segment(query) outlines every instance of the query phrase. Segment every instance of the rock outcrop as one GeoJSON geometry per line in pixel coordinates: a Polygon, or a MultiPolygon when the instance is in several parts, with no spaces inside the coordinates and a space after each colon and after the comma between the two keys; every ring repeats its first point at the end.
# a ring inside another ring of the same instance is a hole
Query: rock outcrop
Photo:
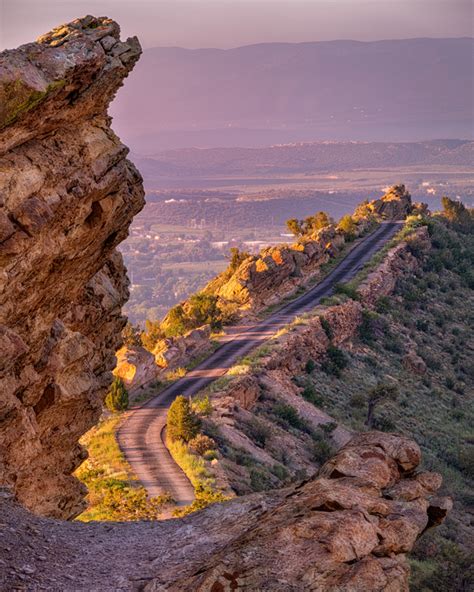
{"type": "Polygon", "coordinates": [[[211,347],[210,339],[211,333],[210,325],[206,325],[192,330],[181,336],[177,337],[167,338],[159,341],[153,352],[157,366],[161,369],[166,370],[170,370],[185,366],[190,362],[208,351],[211,347]]]}
{"type": "Polygon", "coordinates": [[[125,321],[120,308],[128,296],[128,281],[117,245],[125,238],[133,216],[144,206],[144,195],[141,176],[126,158],[127,150],[112,131],[106,108],[142,53],[136,37],[121,43],[118,24],[106,18],[85,17],[56,29],[34,42],[0,54],[0,475],[0,482],[11,485],[21,503],[41,514],[68,518],[82,512],[84,489],[71,473],[84,459],[85,453],[77,439],[98,420],[120,342],[120,334],[125,321]]]}
{"type": "Polygon", "coordinates": [[[42,589],[80,592],[98,589],[102,592],[144,590],[148,592],[222,592],[235,591],[310,592],[407,592],[409,571],[406,555],[423,532],[442,521],[451,507],[450,499],[435,497],[442,480],[436,473],[419,472],[420,450],[412,440],[390,434],[372,432],[357,436],[323,466],[317,478],[288,488],[235,499],[211,507],[180,520],[139,523],[68,523],[35,517],[4,497],[0,497],[0,521],[5,527],[0,554],[0,589],[42,589]]]}
{"type": "Polygon", "coordinates": [[[170,371],[185,367],[192,362],[197,360],[212,349],[211,330],[209,324],[190,331],[184,335],[176,337],[160,339],[152,352],[138,345],[121,347],[116,354],[117,362],[113,373],[122,379],[130,393],[138,392],[158,380],[167,380],[170,371]]]}
{"type": "Polygon", "coordinates": [[[116,352],[117,364],[113,374],[120,377],[129,391],[133,391],[158,379],[159,369],[155,362],[155,358],[152,353],[140,346],[124,346],[116,352]]]}
{"type": "Polygon", "coordinates": [[[361,204],[356,210],[352,218],[353,230],[348,233],[334,223],[302,238],[292,245],[282,245],[263,249],[258,256],[249,256],[231,273],[227,270],[213,280],[206,286],[205,291],[218,296],[222,306],[255,312],[270,305],[278,303],[285,297],[293,294],[296,290],[321,274],[321,266],[340,253],[346,243],[364,234],[383,220],[402,220],[417,208],[412,202],[411,197],[403,184],[391,188],[379,199],[361,204]]]}

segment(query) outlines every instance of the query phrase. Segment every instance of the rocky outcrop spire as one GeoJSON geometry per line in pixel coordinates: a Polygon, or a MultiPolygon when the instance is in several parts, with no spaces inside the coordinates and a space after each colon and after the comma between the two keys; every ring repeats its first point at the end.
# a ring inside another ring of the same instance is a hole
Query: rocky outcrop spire
{"type": "Polygon", "coordinates": [[[88,16],[58,28],[27,45],[0,54],[0,483],[10,484],[21,502],[40,514],[71,518],[83,509],[84,488],[71,474],[86,455],[77,440],[98,420],[120,342],[120,332],[125,322],[120,310],[128,295],[128,282],[121,257],[115,248],[127,235],[129,223],[145,202],[141,176],[126,158],[128,150],[111,130],[106,108],[142,53],[136,37],[121,43],[119,26],[109,19],[88,16]]]}

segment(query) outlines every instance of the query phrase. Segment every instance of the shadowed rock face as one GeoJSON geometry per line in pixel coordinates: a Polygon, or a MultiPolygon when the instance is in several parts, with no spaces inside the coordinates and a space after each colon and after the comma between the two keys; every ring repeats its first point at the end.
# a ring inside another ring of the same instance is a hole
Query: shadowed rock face
{"type": "Polygon", "coordinates": [[[61,27],[27,45],[0,54],[0,462],[0,482],[12,485],[19,500],[32,510],[45,515],[69,518],[83,510],[84,489],[70,473],[84,460],[85,452],[78,443],[79,437],[99,419],[102,401],[109,383],[124,320],[120,310],[128,295],[128,282],[120,254],[114,249],[127,235],[129,223],[145,202],[140,174],[126,158],[127,150],[110,128],[107,107],[142,52],[136,38],[120,42],[118,25],[107,18],[86,17],[61,27]]]}
{"type": "Polygon", "coordinates": [[[406,554],[425,529],[442,521],[452,504],[449,499],[435,497],[442,479],[437,474],[418,471],[421,451],[413,441],[391,434],[372,432],[357,436],[323,466],[317,478],[288,488],[233,499],[182,519],[128,523],[70,523],[32,516],[0,492],[0,522],[5,525],[3,543],[11,552],[2,556],[4,569],[0,571],[0,588],[7,590],[18,588],[70,591],[96,591],[199,592],[261,591],[284,592],[407,592],[409,570],[406,554]]]}

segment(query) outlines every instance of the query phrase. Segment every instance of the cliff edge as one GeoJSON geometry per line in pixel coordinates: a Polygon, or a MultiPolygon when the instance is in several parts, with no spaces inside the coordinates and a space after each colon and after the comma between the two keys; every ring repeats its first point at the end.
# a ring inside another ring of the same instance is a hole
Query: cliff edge
{"type": "Polygon", "coordinates": [[[173,591],[218,592],[270,590],[274,592],[332,591],[349,592],[407,592],[409,569],[406,554],[425,530],[440,523],[451,506],[450,499],[435,496],[441,480],[438,474],[418,471],[421,451],[413,441],[396,435],[372,432],[357,436],[323,466],[317,478],[288,488],[247,496],[218,504],[180,520],[125,523],[70,523],[33,516],[0,493],[0,520],[6,527],[2,542],[10,552],[0,555],[4,568],[0,575],[1,589],[31,588],[65,591],[114,590],[156,592],[173,591]]]}
{"type": "Polygon", "coordinates": [[[142,53],[137,38],[121,42],[119,25],[109,19],[88,16],[58,28],[27,45],[0,54],[0,416],[0,483],[10,484],[19,500],[27,507],[42,515],[70,518],[83,511],[84,487],[70,474],[86,457],[77,440],[98,420],[110,379],[125,319],[120,310],[128,295],[128,282],[122,259],[115,247],[127,236],[129,223],[145,202],[141,176],[126,158],[128,150],[111,130],[106,108],[142,53]]]}

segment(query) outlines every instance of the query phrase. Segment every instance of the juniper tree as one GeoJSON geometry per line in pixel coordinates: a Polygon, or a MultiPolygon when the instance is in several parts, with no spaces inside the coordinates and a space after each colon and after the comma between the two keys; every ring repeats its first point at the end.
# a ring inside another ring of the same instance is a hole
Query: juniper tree
{"type": "Polygon", "coordinates": [[[189,442],[198,434],[200,426],[200,421],[196,414],[192,410],[189,399],[181,395],[174,400],[169,409],[167,417],[167,431],[168,437],[172,440],[180,440],[185,442],[189,442]]]}
{"type": "Polygon", "coordinates": [[[128,408],[129,400],[128,393],[123,382],[119,377],[115,377],[112,383],[109,391],[107,395],[105,400],[105,404],[108,409],[113,412],[126,410],[128,408]]]}

